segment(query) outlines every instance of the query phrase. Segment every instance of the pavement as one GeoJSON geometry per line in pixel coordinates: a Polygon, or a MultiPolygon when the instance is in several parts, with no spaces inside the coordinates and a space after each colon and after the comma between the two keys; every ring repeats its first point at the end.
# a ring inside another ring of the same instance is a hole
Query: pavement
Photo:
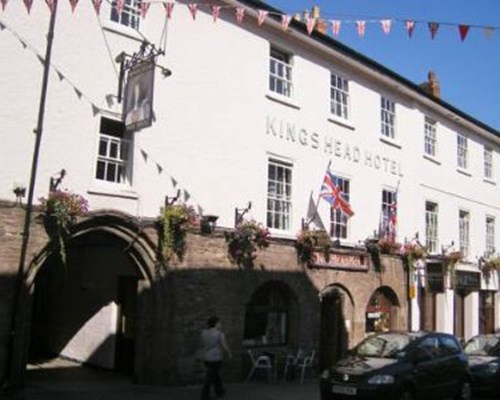
{"type": "MultiPolygon", "coordinates": [[[[24,387],[0,392],[0,399],[25,400],[60,400],[64,399],[87,400],[132,400],[136,399],[147,400],[199,400],[201,387],[200,385],[177,387],[155,386],[133,384],[130,378],[110,371],[96,370],[69,363],[62,369],[60,362],[57,369],[46,365],[32,365],[27,369],[26,383],[24,387]]],[[[319,390],[317,379],[310,379],[301,384],[297,381],[291,382],[270,383],[260,380],[247,383],[230,383],[225,385],[227,392],[223,400],[315,400],[319,399],[319,390]]]]}

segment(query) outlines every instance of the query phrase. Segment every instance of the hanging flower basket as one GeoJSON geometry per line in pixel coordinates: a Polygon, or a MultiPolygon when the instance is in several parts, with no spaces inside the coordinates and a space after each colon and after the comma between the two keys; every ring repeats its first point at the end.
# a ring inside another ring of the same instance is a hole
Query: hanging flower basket
{"type": "Polygon", "coordinates": [[[251,268],[256,257],[257,250],[260,249],[267,248],[269,244],[270,233],[268,229],[255,221],[251,220],[242,222],[234,231],[225,233],[225,237],[228,247],[228,255],[231,262],[243,267],[251,268]]]}
{"type": "Polygon", "coordinates": [[[324,230],[314,230],[304,229],[299,232],[295,245],[299,262],[303,264],[308,264],[314,262],[314,251],[322,251],[326,261],[328,261],[330,257],[330,250],[332,245],[330,235],[324,230]]]}
{"type": "Polygon", "coordinates": [[[481,272],[482,272],[487,283],[491,280],[491,275],[493,271],[497,271],[497,273],[500,273],[500,257],[492,257],[490,258],[485,260],[479,264],[481,272]]]}
{"type": "Polygon", "coordinates": [[[457,263],[461,261],[463,258],[463,254],[459,251],[454,251],[444,255],[444,262],[449,272],[454,272],[457,263]]]}
{"type": "Polygon", "coordinates": [[[177,205],[169,205],[163,208],[162,207],[160,221],[161,229],[160,234],[161,238],[160,243],[162,252],[167,260],[171,259],[174,254],[181,262],[183,258],[186,250],[186,233],[189,228],[196,225],[198,221],[198,217],[193,207],[182,204],[177,205]]]}
{"type": "Polygon", "coordinates": [[[76,223],[77,217],[85,215],[88,211],[88,201],[82,196],[66,190],[57,190],[49,193],[48,198],[40,198],[41,208],[41,215],[45,230],[50,238],[58,241],[61,260],[66,264],[66,241],[70,234],[71,227],[76,223]]]}
{"type": "Polygon", "coordinates": [[[406,243],[401,247],[400,252],[401,255],[408,268],[413,269],[415,261],[423,259],[427,256],[427,249],[419,244],[410,242],[406,243]]]}

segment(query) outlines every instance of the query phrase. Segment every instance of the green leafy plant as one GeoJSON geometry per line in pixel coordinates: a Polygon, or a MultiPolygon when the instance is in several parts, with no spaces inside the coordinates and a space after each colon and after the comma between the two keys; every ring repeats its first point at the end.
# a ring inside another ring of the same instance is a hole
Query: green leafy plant
{"type": "Polygon", "coordinates": [[[365,240],[365,246],[368,252],[370,253],[374,268],[376,272],[383,272],[383,265],[381,261],[380,255],[383,254],[391,255],[395,255],[399,254],[401,246],[398,242],[389,239],[383,238],[378,239],[376,238],[370,238],[365,240]]]}
{"type": "Polygon", "coordinates": [[[326,260],[328,261],[330,256],[330,250],[332,245],[330,236],[328,234],[325,230],[315,230],[303,229],[298,233],[295,245],[299,262],[303,264],[307,264],[314,261],[314,251],[318,250],[322,252],[326,260]]]}
{"type": "Polygon", "coordinates": [[[51,237],[57,237],[61,259],[66,264],[66,241],[70,234],[70,230],[76,221],[77,217],[85,215],[88,211],[88,202],[83,196],[64,190],[57,190],[49,193],[48,198],[39,198],[41,205],[43,222],[47,232],[51,237]]]}
{"type": "Polygon", "coordinates": [[[228,247],[228,255],[231,262],[244,267],[252,267],[256,256],[257,250],[265,248],[269,246],[270,231],[261,224],[253,220],[249,221],[245,221],[238,225],[234,231],[225,233],[225,237],[228,247]]]}
{"type": "Polygon", "coordinates": [[[400,253],[407,266],[410,268],[414,268],[414,262],[421,259],[425,258],[427,254],[427,249],[418,243],[410,242],[403,244],[400,249],[400,253]]]}
{"type": "Polygon", "coordinates": [[[198,218],[193,207],[182,204],[170,205],[162,208],[160,221],[162,229],[161,234],[161,248],[167,260],[171,259],[174,254],[176,256],[181,262],[183,258],[186,250],[186,236],[188,228],[197,224],[198,218]]]}
{"type": "Polygon", "coordinates": [[[449,272],[453,272],[455,268],[457,263],[461,261],[463,258],[463,254],[459,251],[454,251],[444,255],[444,262],[449,272]]]}
{"type": "Polygon", "coordinates": [[[491,279],[491,275],[493,271],[497,271],[497,273],[500,273],[500,256],[495,256],[497,257],[491,257],[482,261],[479,265],[482,272],[487,282],[491,279]]]}

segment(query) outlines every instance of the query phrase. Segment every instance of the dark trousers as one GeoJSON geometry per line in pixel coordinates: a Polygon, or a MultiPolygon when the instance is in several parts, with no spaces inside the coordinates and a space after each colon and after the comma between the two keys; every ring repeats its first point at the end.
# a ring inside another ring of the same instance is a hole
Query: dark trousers
{"type": "Polygon", "coordinates": [[[225,394],[225,390],[223,386],[219,371],[222,363],[221,361],[205,361],[206,373],[201,395],[201,400],[206,400],[210,399],[210,394],[211,388],[213,385],[216,396],[220,397],[225,394]]]}

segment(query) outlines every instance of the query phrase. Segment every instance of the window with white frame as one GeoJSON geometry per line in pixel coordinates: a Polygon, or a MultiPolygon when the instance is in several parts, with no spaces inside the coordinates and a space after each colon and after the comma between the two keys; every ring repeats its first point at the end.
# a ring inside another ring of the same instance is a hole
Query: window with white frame
{"type": "Polygon", "coordinates": [[[330,101],[330,109],[332,114],[343,119],[348,120],[350,117],[350,109],[349,86],[349,81],[344,78],[332,73],[331,76],[330,101]]]}
{"type": "Polygon", "coordinates": [[[467,169],[468,167],[468,141],[466,137],[460,134],[457,134],[457,164],[459,168],[463,169],[467,169]]]}
{"type": "Polygon", "coordinates": [[[438,253],[438,204],[433,202],[427,201],[425,207],[426,205],[425,214],[425,221],[426,243],[426,248],[430,254],[434,254],[438,253]]]}
{"type": "Polygon", "coordinates": [[[111,6],[111,15],[110,17],[112,21],[131,28],[134,29],[138,29],[140,21],[140,12],[141,0],[123,0],[123,8],[120,14],[116,8],[117,0],[113,0],[111,6]]]}
{"type": "Polygon", "coordinates": [[[395,139],[395,124],[396,120],[395,109],[395,103],[392,101],[382,96],[381,99],[381,131],[382,135],[386,137],[391,139],[395,139]]]}
{"type": "Polygon", "coordinates": [[[271,158],[268,163],[268,183],[267,206],[267,227],[282,230],[289,230],[291,223],[292,199],[292,165],[271,158]]]}
{"type": "Polygon", "coordinates": [[[485,256],[486,258],[491,257],[495,254],[496,251],[495,246],[495,218],[487,215],[486,220],[486,241],[485,256]]]}
{"type": "MultiPolygon", "coordinates": [[[[330,217],[331,222],[330,225],[330,235],[335,238],[340,239],[346,239],[348,235],[348,216],[341,210],[337,208],[331,208],[330,217]]],[[[350,181],[342,177],[336,176],[332,176],[335,182],[335,186],[339,189],[341,197],[345,200],[346,203],[350,203],[350,181]]]]}
{"type": "Polygon", "coordinates": [[[98,180],[121,184],[130,182],[130,162],[129,158],[130,140],[122,122],[102,117],[100,124],[99,143],[95,178],[98,180]]]}
{"type": "Polygon", "coordinates": [[[271,47],[270,52],[270,67],[269,86],[269,90],[283,96],[291,98],[293,93],[293,86],[292,75],[293,67],[292,62],[293,58],[290,54],[278,49],[274,47],[271,47]]]}
{"type": "Polygon", "coordinates": [[[463,210],[459,210],[459,247],[463,257],[466,259],[469,257],[470,243],[470,212],[463,210]]]}
{"type": "Polygon", "coordinates": [[[426,117],[425,120],[425,128],[424,148],[425,154],[430,156],[435,157],[437,153],[437,147],[436,126],[436,122],[430,118],[426,117]]]}
{"type": "Polygon", "coordinates": [[[382,218],[380,230],[379,234],[383,237],[393,240],[395,240],[396,236],[397,216],[397,195],[396,191],[383,189],[382,192],[382,218]]]}
{"type": "Polygon", "coordinates": [[[493,179],[493,149],[485,146],[484,149],[484,177],[488,179],[493,179]]]}

